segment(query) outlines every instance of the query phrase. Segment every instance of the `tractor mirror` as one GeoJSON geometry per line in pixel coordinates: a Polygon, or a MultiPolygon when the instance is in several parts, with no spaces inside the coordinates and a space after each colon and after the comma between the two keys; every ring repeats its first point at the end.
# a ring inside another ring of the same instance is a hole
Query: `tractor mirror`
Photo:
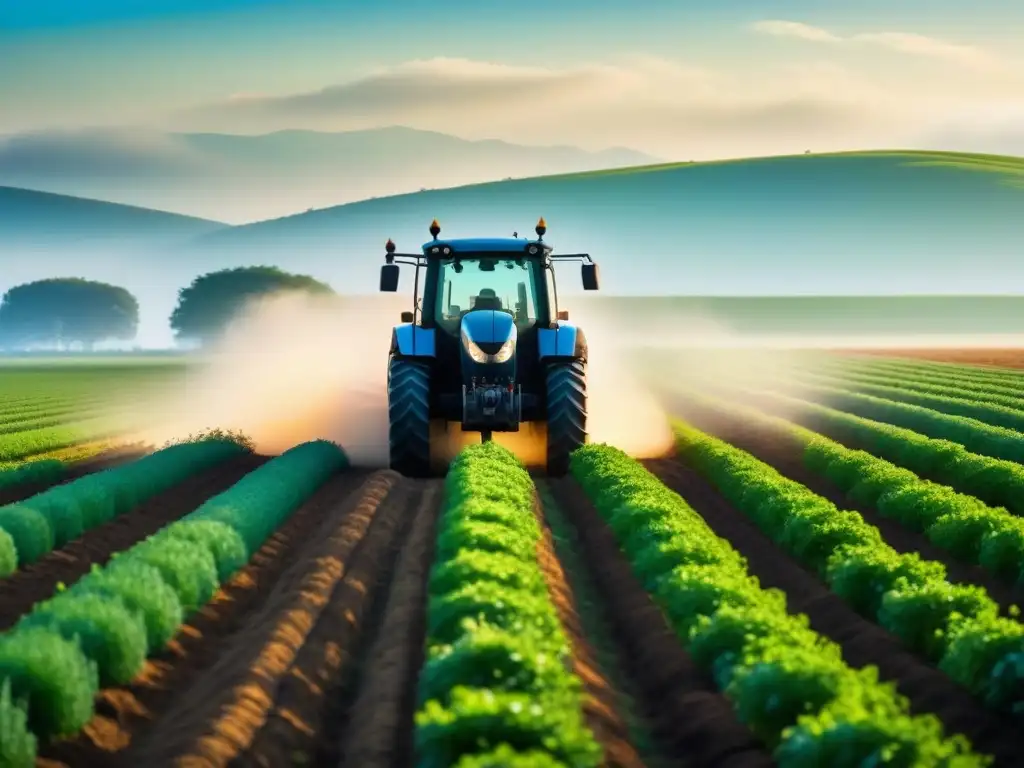
{"type": "Polygon", "coordinates": [[[563,321],[569,321],[569,314],[568,310],[561,310],[557,312],[557,319],[563,321]]]}
{"type": "Polygon", "coordinates": [[[414,320],[414,313],[411,311],[402,311],[400,317],[401,322],[406,323],[412,323],[414,320]]]}
{"type": "Polygon", "coordinates": [[[584,263],[581,268],[581,272],[583,288],[588,291],[595,290],[599,290],[599,271],[597,263],[584,263]]]}
{"type": "Polygon", "coordinates": [[[396,292],[398,288],[400,272],[400,267],[396,264],[386,264],[381,267],[380,282],[380,292],[396,292]]]}

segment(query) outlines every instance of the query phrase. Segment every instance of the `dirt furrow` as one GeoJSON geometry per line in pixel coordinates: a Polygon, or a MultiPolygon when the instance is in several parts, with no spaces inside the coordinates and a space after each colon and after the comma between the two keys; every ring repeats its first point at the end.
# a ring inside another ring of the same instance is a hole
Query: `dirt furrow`
{"type": "Polygon", "coordinates": [[[380,620],[372,631],[373,643],[358,665],[359,680],[353,691],[332,714],[331,727],[323,728],[321,742],[326,746],[318,752],[317,765],[351,768],[402,768],[411,764],[413,756],[416,687],[425,654],[427,582],[433,558],[443,481],[430,481],[424,484],[422,494],[408,512],[412,517],[411,529],[400,553],[380,620]],[[342,734],[340,740],[335,736],[339,728],[342,734]]]}
{"type": "Polygon", "coordinates": [[[952,582],[982,586],[1006,614],[1013,605],[1024,604],[1024,588],[1008,584],[979,566],[962,562],[930,541],[925,535],[904,526],[898,521],[884,517],[873,507],[848,500],[843,492],[828,480],[806,468],[802,459],[802,446],[782,429],[760,424],[749,424],[736,417],[725,418],[717,414],[711,415],[692,406],[685,406],[685,416],[695,426],[747,452],[773,467],[783,475],[805,486],[815,493],[827,499],[841,509],[854,510],[860,513],[866,522],[879,529],[885,542],[901,553],[917,552],[925,559],[940,562],[946,567],[948,579],[952,582]]]}
{"type": "Polygon", "coordinates": [[[636,695],[636,704],[651,725],[654,737],[672,764],[700,768],[748,768],[770,766],[774,764],[764,747],[737,718],[729,702],[714,689],[713,682],[692,661],[664,616],[634,575],[613,534],[576,482],[567,478],[547,482],[556,502],[574,530],[580,551],[591,566],[590,575],[599,590],[624,673],[636,695]]]}
{"type": "Polygon", "coordinates": [[[267,580],[265,591],[236,631],[211,648],[212,664],[196,679],[174,683],[178,694],[152,730],[124,753],[124,765],[167,766],[225,766],[245,752],[273,712],[282,689],[290,684],[292,668],[342,577],[349,573],[366,542],[373,539],[395,505],[395,491],[401,491],[401,477],[391,471],[378,471],[353,490],[353,483],[340,484],[345,475],[338,476],[338,483],[324,487],[299,513],[315,507],[316,511],[297,537],[292,555],[284,559],[278,552],[274,576],[267,580]]]}
{"type": "Polygon", "coordinates": [[[651,460],[643,463],[670,488],[681,495],[716,533],[747,559],[750,570],[766,588],[777,588],[785,592],[790,612],[807,614],[813,630],[832,639],[842,647],[844,660],[853,667],[877,666],[881,679],[894,682],[900,692],[908,698],[915,713],[935,713],[950,732],[966,734],[978,751],[994,755],[999,765],[1014,766],[1024,765],[1024,745],[1017,743],[1014,725],[1006,718],[987,710],[966,691],[945,675],[905,649],[898,639],[860,615],[772,542],[747,518],[731,506],[697,473],[675,460],[651,460]]]}
{"type": "MultiPolygon", "coordinates": [[[[204,707],[216,707],[230,690],[231,681],[217,678],[217,666],[229,665],[231,672],[254,661],[264,637],[255,636],[254,622],[272,594],[297,579],[288,576],[304,564],[295,565],[304,548],[315,538],[327,515],[339,506],[339,499],[352,499],[367,473],[351,471],[334,476],[252,556],[251,561],[223,585],[208,604],[191,616],[166,649],[148,660],[142,672],[130,684],[101,691],[94,720],[75,738],[54,743],[41,750],[41,766],[124,768],[145,765],[154,768],[169,763],[154,759],[151,763],[134,757],[142,748],[159,755],[162,741],[180,738],[180,731],[193,725],[192,714],[204,707]]],[[[348,501],[347,509],[357,502],[348,501]]]]}
{"type": "Polygon", "coordinates": [[[643,763],[631,741],[631,734],[621,711],[622,703],[597,660],[595,651],[583,630],[573,590],[557,555],[552,533],[546,517],[544,506],[539,495],[535,509],[542,535],[537,548],[538,561],[551,598],[572,649],[574,671],[582,682],[585,695],[584,704],[584,715],[587,723],[604,752],[606,768],[643,768],[643,763]]]}
{"type": "Polygon", "coordinates": [[[0,631],[6,631],[37,602],[53,597],[59,584],[70,585],[88,573],[94,563],[104,565],[114,553],[124,550],[195,509],[208,499],[225,490],[244,476],[267,461],[267,457],[248,454],[227,460],[178,484],[172,488],[149,499],[125,514],[86,532],[82,536],[0,581],[0,631]]]}

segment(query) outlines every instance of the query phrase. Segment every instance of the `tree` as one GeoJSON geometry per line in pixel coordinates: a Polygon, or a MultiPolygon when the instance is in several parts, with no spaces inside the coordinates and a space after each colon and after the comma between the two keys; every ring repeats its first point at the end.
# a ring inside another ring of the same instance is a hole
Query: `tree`
{"type": "Polygon", "coordinates": [[[199,276],[187,287],[179,291],[179,299],[170,319],[170,324],[179,340],[209,341],[219,335],[248,300],[261,296],[284,291],[299,291],[318,295],[335,293],[330,286],[309,276],[292,274],[270,266],[258,266],[222,270],[199,276]]]}
{"type": "Polygon", "coordinates": [[[132,340],[136,335],[139,317],[139,306],[135,297],[125,288],[79,278],[53,278],[22,284],[8,290],[0,301],[0,345],[7,348],[55,347],[60,349],[79,343],[91,349],[97,342],[107,340],[132,340]]]}

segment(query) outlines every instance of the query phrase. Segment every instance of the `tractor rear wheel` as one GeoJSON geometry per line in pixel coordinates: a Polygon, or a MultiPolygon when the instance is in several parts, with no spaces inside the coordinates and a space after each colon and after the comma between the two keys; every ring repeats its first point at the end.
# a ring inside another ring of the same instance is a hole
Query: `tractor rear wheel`
{"type": "Polygon", "coordinates": [[[549,476],[559,477],[568,473],[571,453],[585,444],[587,436],[587,387],[586,362],[582,360],[574,360],[550,365],[547,370],[547,471],[549,476]]]}
{"type": "Polygon", "coordinates": [[[388,377],[389,438],[390,468],[404,475],[412,477],[426,477],[430,475],[430,409],[429,404],[430,370],[428,363],[391,357],[389,362],[388,377]]]}

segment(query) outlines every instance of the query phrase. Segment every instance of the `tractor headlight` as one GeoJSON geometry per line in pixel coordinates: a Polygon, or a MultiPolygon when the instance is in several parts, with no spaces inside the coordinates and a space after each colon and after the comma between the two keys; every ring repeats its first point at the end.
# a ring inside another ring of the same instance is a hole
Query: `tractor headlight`
{"type": "Polygon", "coordinates": [[[514,344],[512,339],[508,339],[491,358],[491,362],[498,363],[506,363],[512,355],[514,350],[514,344]]]}
{"type": "Polygon", "coordinates": [[[469,339],[464,337],[464,346],[468,354],[473,361],[480,364],[485,364],[489,362],[489,355],[483,352],[478,345],[469,339]]]}

